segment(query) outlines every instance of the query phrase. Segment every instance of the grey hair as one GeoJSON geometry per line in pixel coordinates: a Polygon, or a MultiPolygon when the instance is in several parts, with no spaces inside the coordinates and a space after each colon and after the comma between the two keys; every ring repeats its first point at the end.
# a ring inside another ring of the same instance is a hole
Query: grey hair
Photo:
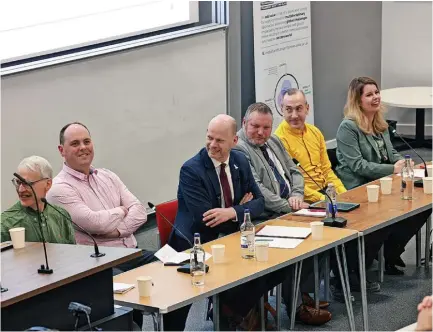
{"type": "Polygon", "coordinates": [[[284,98],[286,95],[289,96],[296,95],[297,93],[301,93],[303,95],[305,102],[305,104],[307,104],[307,100],[305,94],[302,90],[295,88],[291,88],[287,90],[286,90],[283,95],[281,101],[281,107],[283,106],[283,102],[284,98]]]}
{"type": "Polygon", "coordinates": [[[19,163],[18,168],[18,169],[22,169],[25,168],[29,170],[34,172],[38,172],[41,176],[43,178],[47,178],[51,179],[53,174],[52,167],[50,163],[45,159],[39,156],[32,156],[25,158],[19,163]]]}
{"type": "Polygon", "coordinates": [[[270,108],[267,104],[261,102],[257,102],[250,105],[247,109],[244,116],[244,121],[247,123],[250,117],[253,112],[257,112],[263,114],[270,114],[272,117],[273,119],[273,114],[271,109],[270,108]]]}

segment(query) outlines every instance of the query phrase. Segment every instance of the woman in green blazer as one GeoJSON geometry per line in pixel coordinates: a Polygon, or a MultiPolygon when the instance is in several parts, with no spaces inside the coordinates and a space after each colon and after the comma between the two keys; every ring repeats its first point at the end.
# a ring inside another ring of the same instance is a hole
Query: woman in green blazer
{"type": "MultiPolygon", "coordinates": [[[[339,126],[336,137],[337,143],[337,155],[338,165],[336,169],[337,174],[348,190],[394,173],[400,173],[404,165],[404,158],[395,151],[390,140],[387,123],[384,118],[384,108],[381,103],[380,91],[376,82],[367,76],[353,79],[350,83],[346,105],[344,111],[345,118],[339,126]]],[[[403,267],[406,266],[399,256],[404,252],[404,247],[422,226],[431,213],[431,209],[387,227],[389,233],[383,232],[381,242],[385,241],[385,272],[389,274],[404,274],[401,270],[397,269],[396,265],[403,267]]]]}

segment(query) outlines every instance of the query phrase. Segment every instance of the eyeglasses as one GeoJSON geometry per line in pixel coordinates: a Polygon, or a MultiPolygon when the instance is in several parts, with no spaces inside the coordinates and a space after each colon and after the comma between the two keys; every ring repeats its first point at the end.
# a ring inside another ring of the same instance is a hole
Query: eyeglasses
{"type": "Polygon", "coordinates": [[[42,178],[38,180],[34,181],[28,181],[27,180],[28,184],[23,182],[20,180],[16,178],[15,178],[11,180],[11,181],[16,188],[18,188],[22,185],[26,187],[28,187],[28,185],[29,183],[31,187],[32,186],[37,183],[41,181],[49,179],[50,178],[42,178]]]}

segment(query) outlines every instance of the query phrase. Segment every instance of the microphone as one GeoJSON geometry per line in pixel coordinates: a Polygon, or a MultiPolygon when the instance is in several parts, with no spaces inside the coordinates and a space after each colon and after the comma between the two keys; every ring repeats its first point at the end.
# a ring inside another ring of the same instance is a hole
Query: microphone
{"type": "Polygon", "coordinates": [[[94,258],[101,257],[105,256],[105,253],[101,253],[99,252],[99,248],[95,239],[89,232],[79,225],[73,221],[69,215],[64,214],[61,210],[57,208],[52,204],[49,203],[46,199],[47,198],[41,198],[41,201],[46,204],[50,206],[60,214],[64,217],[71,221],[71,222],[83,232],[85,233],[93,240],[94,244],[94,248],[95,252],[89,256],[94,258]]]}
{"type": "Polygon", "coordinates": [[[23,177],[16,173],[12,174],[23,183],[27,185],[31,190],[33,194],[35,200],[38,218],[42,239],[43,246],[46,264],[44,267],[43,263],[39,269],[38,268],[38,273],[43,274],[52,274],[53,270],[49,268],[49,267],[46,248],[46,242],[43,231],[42,226],[42,220],[40,211],[39,206],[38,198],[35,192],[32,184],[23,178],[23,177]]]}
{"type": "MultiPolygon", "coordinates": [[[[396,135],[413,151],[422,161],[424,165],[424,167],[425,177],[429,177],[428,176],[427,166],[425,161],[407,141],[399,134],[397,132],[395,128],[391,127],[392,128],[391,132],[396,135]]],[[[423,182],[421,178],[420,180],[418,180],[414,181],[414,185],[417,187],[423,187],[423,182]]]]}
{"type": "Polygon", "coordinates": [[[156,208],[154,204],[150,202],[148,202],[148,206],[156,213],[160,216],[169,224],[187,241],[191,248],[193,247],[193,245],[191,241],[176,227],[175,228],[174,224],[169,221],[168,218],[163,215],[163,214],[156,210],[156,208]]]}
{"type": "MultiPolygon", "coordinates": [[[[336,212],[331,198],[327,193],[325,189],[324,193],[331,203],[331,209],[332,217],[328,217],[322,220],[325,226],[337,227],[341,228],[346,226],[348,220],[342,217],[336,217],[336,212]]],[[[297,166],[301,168],[307,175],[319,188],[321,187],[310,175],[301,165],[297,159],[293,158],[292,160],[295,164],[297,166]]]]}

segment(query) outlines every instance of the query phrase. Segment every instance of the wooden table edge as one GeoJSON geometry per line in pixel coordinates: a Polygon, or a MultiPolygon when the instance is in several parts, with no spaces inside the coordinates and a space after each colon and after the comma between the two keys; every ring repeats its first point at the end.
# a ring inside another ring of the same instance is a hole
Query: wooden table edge
{"type": "MultiPolygon", "coordinates": [[[[207,298],[243,284],[247,282],[261,277],[294,264],[302,260],[309,258],[357,238],[361,235],[356,230],[348,229],[354,233],[328,244],[304,254],[278,264],[238,280],[230,284],[224,285],[186,300],[165,308],[160,308],[153,306],[125,301],[115,298],[123,295],[121,294],[114,294],[114,304],[121,305],[148,312],[158,312],[164,314],[168,313],[200,300],[207,298]]],[[[116,276],[112,278],[114,280],[116,276]]]]}
{"type": "Polygon", "coordinates": [[[134,249],[135,251],[125,256],[119,258],[105,263],[97,266],[93,268],[79,273],[75,275],[52,283],[30,291],[6,300],[1,300],[1,308],[4,308],[27,299],[71,283],[75,281],[89,276],[123,263],[138,257],[142,254],[140,249],[134,249]]]}

